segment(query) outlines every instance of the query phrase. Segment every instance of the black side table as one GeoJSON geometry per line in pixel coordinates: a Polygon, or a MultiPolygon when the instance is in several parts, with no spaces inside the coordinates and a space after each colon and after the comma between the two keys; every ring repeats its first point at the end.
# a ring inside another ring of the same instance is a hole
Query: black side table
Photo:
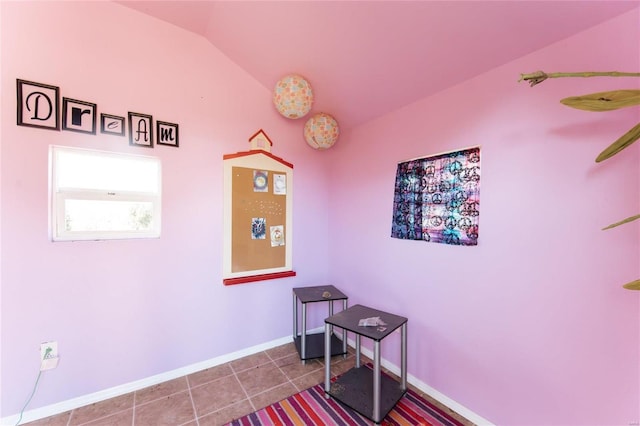
{"type": "MultiPolygon", "coordinates": [[[[347,353],[347,342],[345,337],[342,342],[333,332],[332,327],[324,333],[307,334],[307,327],[306,323],[307,315],[307,303],[322,302],[329,302],[329,316],[333,316],[333,301],[339,300],[343,300],[343,310],[347,309],[347,296],[335,287],[331,285],[321,286],[293,288],[293,339],[301,359],[304,365],[306,359],[320,358],[325,355],[325,335],[330,338],[330,341],[333,348],[330,355],[343,355],[347,353]],[[298,299],[301,303],[302,311],[301,335],[298,334],[298,299]]],[[[346,337],[346,332],[343,331],[343,336],[346,337]]]]}
{"type": "Polygon", "coordinates": [[[334,383],[330,383],[331,375],[331,341],[327,338],[325,344],[325,393],[348,406],[376,423],[380,422],[403,396],[407,389],[407,318],[374,309],[361,305],[355,305],[330,317],[325,320],[325,327],[327,334],[333,325],[356,333],[356,365],[337,379],[334,383]],[[380,341],[401,326],[401,382],[399,383],[390,377],[381,375],[380,366],[380,341]],[[374,343],[373,371],[360,365],[360,345],[361,335],[371,339],[374,343]],[[378,317],[387,324],[383,326],[359,326],[359,320],[371,317],[378,317]]]}

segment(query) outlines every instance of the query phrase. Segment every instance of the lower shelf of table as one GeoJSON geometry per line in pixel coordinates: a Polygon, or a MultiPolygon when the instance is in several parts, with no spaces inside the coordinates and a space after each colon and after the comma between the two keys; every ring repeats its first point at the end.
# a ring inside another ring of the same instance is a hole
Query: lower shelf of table
{"type": "MultiPolygon", "coordinates": [[[[316,333],[314,334],[306,334],[306,339],[305,356],[302,358],[302,347],[301,349],[302,340],[301,336],[298,336],[293,339],[301,359],[305,360],[308,359],[320,358],[325,356],[325,333],[316,333]]],[[[331,354],[332,356],[345,354],[342,341],[334,334],[331,335],[331,354]]]]}
{"type": "Polygon", "coordinates": [[[380,419],[373,419],[373,370],[365,366],[359,368],[353,368],[348,371],[339,377],[336,381],[332,383],[328,394],[340,402],[375,422],[380,422],[393,408],[402,397],[406,391],[401,388],[401,384],[388,376],[381,374],[380,411],[380,419]]]}

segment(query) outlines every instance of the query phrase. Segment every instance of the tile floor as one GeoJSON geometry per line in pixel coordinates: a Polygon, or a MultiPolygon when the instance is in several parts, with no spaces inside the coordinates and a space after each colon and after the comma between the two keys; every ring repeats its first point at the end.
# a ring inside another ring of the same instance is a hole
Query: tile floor
{"type": "MultiPolygon", "coordinates": [[[[223,425],[235,419],[264,407],[324,381],[324,359],[307,361],[303,366],[294,345],[290,343],[182,377],[108,400],[96,403],[26,424],[30,426],[125,426],[200,426],[223,425]]],[[[340,375],[355,365],[355,357],[351,348],[347,357],[338,356],[333,358],[331,371],[333,375],[340,375]]],[[[469,421],[452,412],[464,425],[473,425],[469,421]]],[[[362,362],[370,362],[364,356],[362,362]]]]}

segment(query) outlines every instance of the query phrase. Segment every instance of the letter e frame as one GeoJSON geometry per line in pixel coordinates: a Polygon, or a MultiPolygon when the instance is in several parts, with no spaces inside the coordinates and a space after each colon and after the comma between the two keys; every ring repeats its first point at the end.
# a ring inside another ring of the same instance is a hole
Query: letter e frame
{"type": "Polygon", "coordinates": [[[179,136],[178,132],[179,128],[178,124],[156,120],[157,127],[156,138],[158,145],[166,145],[175,147],[179,147],[179,136]]]}
{"type": "Polygon", "coordinates": [[[151,115],[143,114],[132,112],[128,112],[129,138],[129,144],[135,146],[140,146],[152,148],[154,143],[153,136],[153,119],[151,115]]]}
{"type": "Polygon", "coordinates": [[[101,133],[114,135],[121,136],[125,136],[125,118],[120,116],[110,115],[112,114],[101,113],[101,133]]]}
{"type": "Polygon", "coordinates": [[[52,130],[60,131],[59,98],[59,87],[55,86],[17,79],[17,125],[41,128],[52,130]]]}

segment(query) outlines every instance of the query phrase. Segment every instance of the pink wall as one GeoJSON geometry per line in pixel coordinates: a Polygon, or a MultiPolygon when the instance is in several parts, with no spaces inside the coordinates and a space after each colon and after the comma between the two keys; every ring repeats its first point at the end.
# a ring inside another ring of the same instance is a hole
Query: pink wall
{"type": "Polygon", "coordinates": [[[321,155],[308,147],[302,136],[303,123],[282,119],[271,105],[271,91],[256,82],[202,38],[110,2],[1,2],[2,27],[1,198],[1,344],[2,394],[0,418],[18,413],[31,391],[39,368],[39,343],[57,339],[62,359],[57,369],[44,373],[29,410],[114,387],[287,336],[291,333],[291,287],[326,283],[325,257],[327,250],[327,188],[323,169],[317,165],[321,155]],[[48,147],[55,144],[159,156],[163,167],[163,226],[161,239],[99,242],[53,243],[48,240],[48,147]],[[295,267],[298,277],[231,287],[222,286],[222,155],[249,149],[248,138],[262,127],[274,142],[274,154],[294,163],[295,267]],[[160,147],[150,149],[129,147],[127,138],[53,131],[16,126],[16,78],[57,85],[63,96],[97,103],[98,111],[125,116],[130,111],[147,113],[180,125],[180,148],[160,147]]]}
{"type": "MultiPolygon", "coordinates": [[[[488,420],[501,425],[576,425],[629,424],[640,419],[639,293],[621,289],[621,284],[640,277],[640,223],[604,232],[600,228],[640,211],[640,143],[602,164],[593,163],[599,151],[640,121],[639,108],[598,114],[566,108],[559,103],[560,98],[604,90],[640,87],[639,79],[553,79],[533,88],[517,82],[520,72],[545,71],[640,70],[640,18],[637,10],[355,129],[331,151],[330,267],[332,282],[351,295],[349,300],[409,317],[409,373],[488,420]],[[478,247],[458,247],[390,238],[393,189],[397,161],[475,145],[482,145],[480,236],[478,247]]],[[[398,335],[393,335],[383,345],[383,355],[398,365],[398,335]]]]}
{"type": "MultiPolygon", "coordinates": [[[[320,155],[307,148],[301,136],[301,124],[282,120],[270,106],[270,93],[203,39],[109,2],[1,2],[2,43],[0,171],[1,331],[1,417],[17,413],[30,392],[38,370],[39,342],[57,339],[62,357],[59,368],[44,374],[30,408],[40,407],[145,378],[288,335],[291,328],[291,287],[331,282],[350,294],[350,304],[363,303],[409,317],[409,374],[497,424],[626,424],[639,420],[639,294],[620,289],[621,283],[640,277],[639,223],[603,233],[600,227],[639,211],[640,145],[600,165],[592,163],[600,149],[639,121],[638,108],[600,114],[571,110],[557,103],[561,97],[636,85],[638,80],[554,80],[533,88],[516,82],[519,73],[537,70],[640,69],[638,10],[346,133],[332,150],[320,155]],[[51,244],[47,238],[47,149],[52,144],[158,155],[164,163],[163,236],[158,240],[51,244]],[[295,163],[295,278],[226,288],[221,285],[222,154],[247,149],[246,139],[262,127],[276,143],[273,153],[295,163]],[[389,239],[395,161],[478,144],[483,145],[480,245],[471,249],[389,239]],[[125,139],[27,128],[15,126],[15,78],[59,85],[62,95],[98,103],[98,111],[124,115],[129,111],[145,112],[180,124],[181,148],[130,149],[125,139]]],[[[383,356],[398,364],[395,333],[383,346],[383,356]]]]}

